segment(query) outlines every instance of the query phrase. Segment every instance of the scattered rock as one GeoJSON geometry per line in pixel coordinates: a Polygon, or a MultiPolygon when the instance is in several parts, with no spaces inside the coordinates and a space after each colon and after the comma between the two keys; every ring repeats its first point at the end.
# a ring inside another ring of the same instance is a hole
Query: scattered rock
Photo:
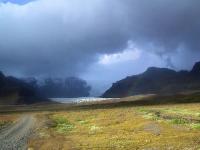
{"type": "Polygon", "coordinates": [[[161,134],[161,129],[159,125],[155,123],[150,123],[144,126],[144,130],[158,136],[161,134]]]}

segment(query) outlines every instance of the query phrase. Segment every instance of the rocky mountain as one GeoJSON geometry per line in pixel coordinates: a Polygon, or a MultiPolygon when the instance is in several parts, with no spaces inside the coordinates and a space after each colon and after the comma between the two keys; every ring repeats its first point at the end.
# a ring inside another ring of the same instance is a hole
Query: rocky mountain
{"type": "Polygon", "coordinates": [[[35,87],[30,84],[27,83],[22,80],[18,79],[14,77],[8,76],[9,77],[5,76],[1,71],[0,73],[0,104],[8,105],[23,104],[29,104],[49,101],[48,100],[41,97],[37,94],[37,91],[35,87]]]}
{"type": "Polygon", "coordinates": [[[135,95],[140,94],[157,94],[162,93],[166,94],[170,93],[170,94],[184,91],[195,90],[200,90],[200,62],[197,62],[191,71],[181,71],[177,72],[173,70],[165,68],[161,68],[151,67],[147,69],[144,73],[137,75],[130,76],[117,82],[113,84],[111,88],[106,91],[102,96],[103,97],[123,97],[135,95]]]}
{"type": "Polygon", "coordinates": [[[68,77],[64,79],[58,78],[49,78],[44,80],[43,83],[44,84],[38,85],[38,87],[39,93],[45,97],[52,98],[69,98],[84,97],[88,97],[90,94],[91,87],[89,86],[85,80],[75,77],[68,77]]]}
{"type": "Polygon", "coordinates": [[[56,78],[47,78],[43,80],[43,83],[39,83],[39,81],[34,78],[17,79],[17,78],[9,76],[5,76],[1,71],[0,73],[0,105],[6,105],[27,104],[40,103],[47,102],[51,102],[47,99],[50,98],[69,98],[82,97],[86,97],[90,95],[90,92],[91,88],[87,83],[87,82],[79,78],[75,77],[69,77],[64,79],[56,78]]]}
{"type": "Polygon", "coordinates": [[[192,74],[196,76],[199,76],[200,74],[200,62],[197,62],[194,66],[192,70],[191,71],[192,74]]]}

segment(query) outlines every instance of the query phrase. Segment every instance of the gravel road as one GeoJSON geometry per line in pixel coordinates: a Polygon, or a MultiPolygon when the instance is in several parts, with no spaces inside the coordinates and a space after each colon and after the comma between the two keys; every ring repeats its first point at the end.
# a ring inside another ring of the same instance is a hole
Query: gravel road
{"type": "Polygon", "coordinates": [[[14,124],[6,128],[1,131],[0,132],[0,150],[26,150],[27,148],[27,143],[28,137],[29,137],[31,133],[35,122],[35,118],[31,115],[24,115],[14,124]]]}

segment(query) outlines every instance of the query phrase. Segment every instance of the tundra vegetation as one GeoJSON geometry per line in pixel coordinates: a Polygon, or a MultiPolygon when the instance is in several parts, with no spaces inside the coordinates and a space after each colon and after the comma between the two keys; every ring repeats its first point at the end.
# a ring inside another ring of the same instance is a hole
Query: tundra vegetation
{"type": "Polygon", "coordinates": [[[49,113],[47,112],[43,115],[38,115],[38,118],[45,120],[44,127],[37,130],[37,136],[29,141],[29,147],[33,149],[76,149],[143,149],[169,149],[176,150],[183,149],[200,150],[200,103],[190,104],[161,105],[145,106],[115,107],[105,108],[101,106],[94,109],[79,109],[64,111],[58,111],[49,113]]]}
{"type": "Polygon", "coordinates": [[[17,119],[19,116],[14,114],[10,115],[5,114],[7,115],[3,114],[5,115],[0,115],[0,131],[7,127],[7,126],[12,125],[15,121],[16,123],[17,119]]]}
{"type": "Polygon", "coordinates": [[[65,150],[78,149],[82,150],[89,149],[99,150],[120,149],[131,150],[138,149],[169,150],[189,150],[200,150],[200,105],[199,100],[200,96],[199,92],[186,95],[167,96],[145,95],[134,96],[122,99],[112,100],[97,102],[91,102],[71,105],[67,104],[54,104],[36,105],[8,107],[2,106],[0,118],[1,126],[5,127],[16,122],[18,118],[22,118],[26,114],[31,114],[36,118],[35,129],[28,142],[28,148],[31,150],[48,150],[46,149],[58,150],[62,149],[65,150]]]}

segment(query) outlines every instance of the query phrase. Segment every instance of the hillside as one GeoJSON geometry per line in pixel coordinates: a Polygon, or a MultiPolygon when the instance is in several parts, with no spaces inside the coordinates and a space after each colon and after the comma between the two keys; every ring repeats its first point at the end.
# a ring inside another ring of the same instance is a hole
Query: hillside
{"type": "Polygon", "coordinates": [[[200,62],[197,62],[194,66],[191,71],[181,71],[177,72],[173,70],[165,68],[161,68],[151,67],[147,69],[144,73],[137,75],[130,76],[117,82],[113,84],[111,88],[106,91],[102,96],[103,97],[123,97],[135,95],[140,94],[171,94],[184,91],[196,90],[200,90],[200,62]]]}
{"type": "Polygon", "coordinates": [[[71,98],[84,97],[88,97],[90,94],[91,87],[89,86],[85,80],[75,77],[68,77],[63,79],[59,78],[50,78],[44,79],[43,84],[39,85],[40,84],[36,84],[38,88],[39,93],[45,97],[52,98],[71,98]]]}
{"type": "Polygon", "coordinates": [[[40,83],[37,79],[33,78],[28,78],[18,79],[14,77],[10,76],[5,76],[1,71],[0,73],[0,105],[8,105],[25,104],[29,104],[45,102],[49,102],[50,101],[46,99],[48,98],[59,98],[63,97],[64,98],[85,97],[89,96],[89,91],[90,93],[91,88],[87,83],[86,81],[76,77],[69,77],[64,79],[58,78],[48,78],[41,80],[44,81],[40,83]]]}
{"type": "Polygon", "coordinates": [[[22,80],[9,76],[8,77],[6,76],[1,72],[0,73],[0,105],[8,105],[25,104],[29,104],[42,102],[47,101],[39,96],[38,96],[36,88],[30,84],[27,83],[22,80]]]}

